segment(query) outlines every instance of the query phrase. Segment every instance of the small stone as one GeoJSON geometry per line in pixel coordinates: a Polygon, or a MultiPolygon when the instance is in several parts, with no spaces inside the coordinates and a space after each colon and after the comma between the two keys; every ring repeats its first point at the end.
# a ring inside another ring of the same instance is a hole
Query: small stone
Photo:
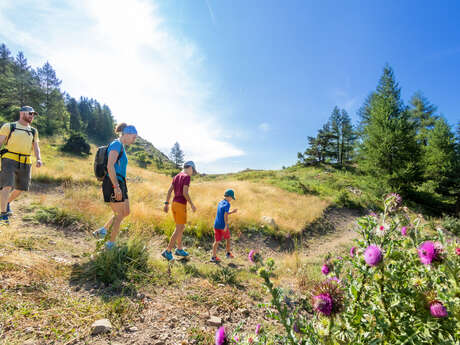
{"type": "Polygon", "coordinates": [[[56,241],[50,240],[48,243],[51,245],[55,245],[58,243],[56,241]]]}
{"type": "Polygon", "coordinates": [[[240,311],[244,316],[248,317],[250,315],[250,311],[247,309],[241,309],[240,311]]]}
{"type": "Polygon", "coordinates": [[[34,330],[33,327],[27,327],[24,331],[25,334],[28,334],[33,333],[34,330]]]}
{"type": "Polygon", "coordinates": [[[206,321],[207,325],[212,326],[220,326],[222,323],[222,319],[220,317],[212,316],[206,321]]]}
{"type": "Polygon", "coordinates": [[[126,330],[127,331],[133,333],[138,331],[138,328],[135,326],[129,326],[131,327],[127,327],[126,330]]]}
{"type": "Polygon", "coordinates": [[[109,320],[107,319],[101,319],[94,322],[91,327],[92,331],[91,334],[94,335],[98,335],[98,334],[110,332],[112,328],[112,326],[109,320]]]}
{"type": "Polygon", "coordinates": [[[165,341],[163,340],[158,340],[153,344],[156,345],[165,345],[165,341]]]}

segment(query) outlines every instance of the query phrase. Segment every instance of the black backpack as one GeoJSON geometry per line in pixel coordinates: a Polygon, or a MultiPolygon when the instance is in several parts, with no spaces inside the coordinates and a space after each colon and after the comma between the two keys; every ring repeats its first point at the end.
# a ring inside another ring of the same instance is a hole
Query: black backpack
{"type": "MultiPolygon", "coordinates": [[[[15,153],[8,150],[6,147],[10,138],[12,134],[15,130],[21,130],[26,132],[30,135],[32,135],[33,143],[35,138],[36,129],[32,127],[31,126],[30,131],[25,129],[18,128],[16,127],[16,123],[12,122],[11,124],[10,122],[10,131],[6,139],[3,144],[3,146],[4,148],[0,150],[0,156],[2,156],[6,153],[8,152],[15,153]]],[[[16,153],[17,154],[21,156],[29,156],[31,155],[27,155],[16,153]]]]}
{"type": "MultiPolygon", "coordinates": [[[[99,181],[103,181],[108,172],[107,170],[108,156],[107,152],[109,144],[105,146],[102,146],[98,148],[95,156],[94,165],[94,173],[96,177],[99,181]]],[[[119,161],[124,151],[124,148],[122,144],[122,147],[117,158],[116,163],[119,161]]]]}

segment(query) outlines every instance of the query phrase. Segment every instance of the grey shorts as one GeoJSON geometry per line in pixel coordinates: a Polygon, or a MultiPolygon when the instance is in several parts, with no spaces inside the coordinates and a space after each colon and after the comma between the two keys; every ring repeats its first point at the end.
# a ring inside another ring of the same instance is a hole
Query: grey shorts
{"type": "Polygon", "coordinates": [[[24,191],[28,191],[30,183],[31,177],[31,164],[20,163],[14,160],[6,158],[2,158],[2,163],[0,175],[0,187],[14,187],[14,189],[24,191]]]}

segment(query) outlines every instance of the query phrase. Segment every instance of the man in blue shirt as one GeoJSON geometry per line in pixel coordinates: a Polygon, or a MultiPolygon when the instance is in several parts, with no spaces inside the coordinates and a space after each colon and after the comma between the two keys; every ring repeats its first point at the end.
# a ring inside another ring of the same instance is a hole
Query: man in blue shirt
{"type": "Polygon", "coordinates": [[[215,236],[215,240],[213,244],[211,262],[220,262],[220,259],[218,258],[216,253],[219,242],[225,239],[226,241],[227,258],[233,258],[230,247],[230,235],[228,217],[229,214],[233,214],[237,212],[237,209],[230,212],[231,200],[235,200],[235,195],[233,190],[229,189],[225,191],[223,200],[218,203],[217,211],[214,228],[215,236]]]}

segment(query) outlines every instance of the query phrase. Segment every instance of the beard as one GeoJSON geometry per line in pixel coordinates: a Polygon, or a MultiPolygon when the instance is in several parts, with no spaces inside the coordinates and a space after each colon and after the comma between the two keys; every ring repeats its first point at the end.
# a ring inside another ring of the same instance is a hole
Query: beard
{"type": "Polygon", "coordinates": [[[24,121],[28,123],[29,124],[31,124],[33,120],[33,118],[26,116],[25,118],[24,116],[24,121]]]}

